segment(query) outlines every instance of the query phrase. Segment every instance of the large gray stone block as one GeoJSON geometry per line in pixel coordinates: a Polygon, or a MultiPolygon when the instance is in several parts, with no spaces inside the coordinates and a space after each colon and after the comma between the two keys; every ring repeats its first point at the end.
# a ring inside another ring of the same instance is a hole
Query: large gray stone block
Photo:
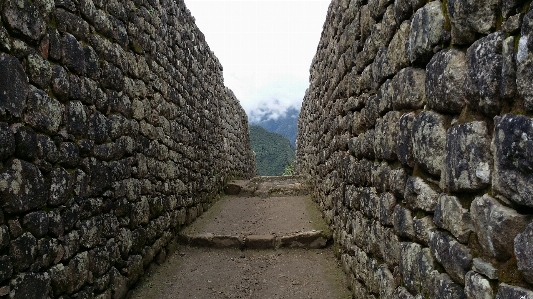
{"type": "Polygon", "coordinates": [[[525,229],[531,220],[530,216],[521,215],[514,210],[502,205],[496,200],[488,195],[481,196],[483,197],[478,197],[472,202],[470,210],[474,228],[478,240],[485,254],[500,260],[505,261],[513,255],[514,251],[514,238],[525,229]]]}
{"type": "Polygon", "coordinates": [[[473,109],[478,109],[483,113],[490,116],[496,115],[502,107],[502,99],[501,90],[503,59],[502,52],[503,42],[506,35],[502,32],[496,32],[478,40],[469,47],[466,54],[467,60],[467,77],[465,83],[465,87],[468,97],[469,104],[473,109]]]}
{"type": "Polygon", "coordinates": [[[426,94],[424,84],[425,79],[426,81],[426,70],[419,68],[408,67],[399,71],[393,78],[391,83],[392,85],[392,106],[395,110],[412,109],[416,109],[423,108],[426,102],[426,94]]]}
{"type": "Polygon", "coordinates": [[[425,82],[426,95],[428,107],[439,112],[450,113],[460,113],[467,101],[464,86],[464,82],[466,77],[467,63],[466,57],[464,53],[456,49],[446,49],[435,54],[427,65],[426,70],[427,74],[425,82]]]}
{"type": "Polygon", "coordinates": [[[45,20],[33,2],[28,0],[6,0],[1,12],[3,19],[8,27],[13,30],[16,34],[20,34],[26,40],[36,45],[46,32],[46,24],[45,20]]]}
{"type": "Polygon", "coordinates": [[[498,299],[516,298],[523,299],[533,299],[533,291],[520,287],[509,285],[505,283],[501,283],[499,287],[498,292],[495,298],[498,299]]]}
{"type": "Polygon", "coordinates": [[[49,292],[51,280],[49,274],[45,272],[46,273],[23,273],[19,275],[12,280],[10,284],[11,285],[10,298],[17,299],[33,298],[38,299],[44,299],[49,298],[49,292]]]}
{"type": "Polygon", "coordinates": [[[442,264],[448,274],[456,283],[464,283],[465,275],[472,265],[472,257],[471,250],[465,245],[461,244],[451,237],[446,234],[436,230],[429,233],[429,246],[433,255],[438,262],[442,264]]]}
{"type": "Polygon", "coordinates": [[[434,223],[433,220],[432,216],[419,217],[415,216],[413,219],[414,235],[414,239],[419,242],[427,246],[429,241],[429,236],[430,232],[434,230],[436,228],[434,223]]]}
{"type": "Polygon", "coordinates": [[[4,212],[15,214],[24,212],[41,207],[47,202],[48,192],[45,181],[40,171],[34,165],[22,160],[14,159],[8,166],[5,172],[0,174],[0,197],[3,203],[4,212]]]}
{"type": "Polygon", "coordinates": [[[429,297],[433,299],[466,299],[462,286],[458,284],[453,282],[449,275],[445,273],[439,273],[435,270],[429,274],[431,282],[429,297]]]}
{"type": "Polygon", "coordinates": [[[399,266],[399,270],[402,278],[403,284],[410,292],[416,294],[425,292],[428,293],[431,287],[431,278],[430,273],[434,270],[435,262],[428,248],[422,248],[418,243],[402,242],[401,245],[401,257],[399,266]]]}
{"type": "MultiPolygon", "coordinates": [[[[0,116],[10,115],[13,117],[20,117],[26,106],[26,99],[29,89],[28,79],[21,64],[17,58],[2,53],[0,56],[0,67],[3,71],[0,74],[0,116]]],[[[10,1],[11,3],[15,1],[10,1]]]]}
{"type": "Polygon", "coordinates": [[[397,138],[399,131],[399,120],[401,116],[401,113],[397,111],[389,111],[384,117],[377,120],[374,141],[374,151],[376,159],[392,161],[396,160],[397,138]]]}
{"type": "Polygon", "coordinates": [[[432,175],[440,177],[445,157],[446,136],[445,121],[444,116],[432,111],[423,111],[414,118],[411,136],[413,156],[415,160],[421,167],[432,175]]]}
{"type": "Polygon", "coordinates": [[[533,9],[530,8],[529,12],[525,15],[522,23],[521,34],[518,46],[518,50],[516,56],[517,69],[516,76],[516,81],[518,93],[524,100],[526,110],[533,111],[533,88],[531,84],[530,78],[533,77],[533,9]]]}
{"type": "Polygon", "coordinates": [[[405,186],[404,198],[408,206],[412,209],[416,210],[418,209],[429,212],[433,212],[437,206],[438,198],[439,194],[426,182],[421,178],[412,176],[407,179],[405,186]]]}
{"type": "Polygon", "coordinates": [[[469,192],[479,190],[489,186],[491,179],[491,164],[490,141],[488,135],[488,129],[486,123],[478,121],[463,124],[450,128],[447,133],[446,142],[446,149],[445,170],[443,178],[445,186],[452,192],[469,192]]]}
{"type": "Polygon", "coordinates": [[[470,214],[468,209],[463,208],[457,197],[444,194],[441,194],[434,214],[434,223],[440,228],[448,230],[460,243],[467,243],[471,232],[473,228],[470,214]]]}
{"type": "Polygon", "coordinates": [[[400,205],[395,205],[392,217],[392,221],[394,226],[395,233],[403,237],[414,238],[414,230],[413,217],[410,210],[405,208],[400,205]]]}
{"type": "Polygon", "coordinates": [[[465,294],[467,299],[490,299],[494,298],[494,292],[490,283],[490,281],[478,273],[474,271],[469,271],[465,277],[465,294]]]}
{"type": "Polygon", "coordinates": [[[55,99],[50,97],[44,92],[35,88],[32,88],[27,99],[27,104],[28,110],[23,119],[34,129],[50,134],[54,134],[58,132],[62,119],[64,108],[62,104],[55,99]]]}
{"type": "Polygon", "coordinates": [[[533,174],[533,132],[533,119],[525,116],[507,114],[500,117],[496,117],[495,121],[494,138],[492,143],[494,159],[494,171],[492,183],[494,190],[498,192],[517,204],[533,207],[533,174]]]}
{"type": "Polygon", "coordinates": [[[15,151],[15,140],[14,135],[9,126],[8,123],[1,122],[0,125],[0,161],[5,159],[11,156],[15,151]]]}
{"type": "Polygon", "coordinates": [[[468,44],[473,42],[476,38],[476,33],[487,34],[491,32],[495,28],[498,15],[499,3],[497,0],[492,0],[481,3],[481,2],[462,0],[452,0],[447,2],[447,7],[451,24],[452,43],[457,44],[468,44]]]}
{"type": "Polygon", "coordinates": [[[13,268],[16,273],[21,272],[29,268],[35,260],[37,252],[37,240],[31,233],[27,232],[10,242],[9,251],[9,255],[13,263],[13,268]]]}
{"type": "Polygon", "coordinates": [[[514,251],[517,261],[518,268],[522,275],[529,283],[533,283],[533,223],[530,223],[524,231],[516,236],[514,240],[514,251]]]}
{"type": "Polygon", "coordinates": [[[411,112],[401,115],[399,122],[399,132],[397,146],[397,156],[401,163],[405,166],[414,167],[415,163],[413,156],[412,142],[412,138],[411,134],[413,125],[413,121],[415,117],[415,112],[411,112]]]}
{"type": "Polygon", "coordinates": [[[410,62],[423,65],[428,62],[432,55],[441,44],[445,44],[450,39],[450,33],[445,30],[445,17],[442,8],[442,3],[439,1],[432,1],[416,11],[411,22],[408,44],[408,54],[410,62]]]}

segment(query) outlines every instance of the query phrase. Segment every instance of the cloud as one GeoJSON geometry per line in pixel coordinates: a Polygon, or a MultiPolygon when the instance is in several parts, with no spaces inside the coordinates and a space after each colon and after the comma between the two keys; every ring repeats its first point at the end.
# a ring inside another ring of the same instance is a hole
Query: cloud
{"type": "Polygon", "coordinates": [[[272,112],[272,117],[283,114],[290,107],[299,109],[308,84],[309,68],[317,47],[330,0],[282,1],[264,1],[184,0],[196,20],[196,24],[204,34],[207,42],[223,66],[225,85],[232,89],[250,118],[272,112]]]}

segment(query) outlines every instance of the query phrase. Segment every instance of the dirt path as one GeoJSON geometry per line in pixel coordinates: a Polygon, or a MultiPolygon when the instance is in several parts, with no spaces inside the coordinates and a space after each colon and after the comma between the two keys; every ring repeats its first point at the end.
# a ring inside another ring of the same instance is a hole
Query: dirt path
{"type": "MultiPolygon", "coordinates": [[[[182,233],[188,235],[197,235],[242,236],[242,246],[228,246],[232,248],[195,247],[183,245],[163,264],[152,269],[141,281],[131,294],[131,298],[282,298],[293,298],[342,299],[351,298],[344,275],[337,262],[330,247],[319,249],[298,249],[286,248],[255,250],[243,249],[248,235],[281,237],[307,231],[326,230],[322,235],[331,236],[314,204],[308,196],[282,196],[293,193],[290,186],[296,186],[293,181],[273,181],[269,179],[266,183],[261,181],[237,182],[239,186],[254,185],[253,190],[243,188],[240,195],[225,196],[182,233]],[[262,190],[260,196],[256,196],[255,190],[262,190]],[[269,193],[274,197],[264,197],[269,193]],[[265,192],[266,184],[269,190],[265,192]]],[[[312,244],[312,238],[299,239],[298,245],[312,244]]],[[[299,195],[302,187],[297,185],[299,195]]]]}

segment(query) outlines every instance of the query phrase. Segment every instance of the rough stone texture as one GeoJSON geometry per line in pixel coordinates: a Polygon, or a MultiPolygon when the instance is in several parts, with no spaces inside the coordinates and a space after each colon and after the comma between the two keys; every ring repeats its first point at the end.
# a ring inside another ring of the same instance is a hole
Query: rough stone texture
{"type": "MultiPolygon", "coordinates": [[[[315,199],[334,232],[336,249],[350,275],[354,298],[378,298],[381,294],[376,280],[368,278],[382,260],[397,282],[391,298],[493,298],[501,290],[500,298],[519,298],[520,291],[510,287],[499,289],[507,283],[532,291],[530,230],[526,229],[532,218],[533,170],[532,166],[533,106],[533,10],[528,0],[475,1],[467,0],[427,1],[418,0],[366,1],[333,0],[327,16],[320,42],[310,68],[309,87],[304,97],[298,124],[296,171],[308,179],[315,199]],[[433,264],[421,277],[415,256],[421,251],[433,264]],[[336,140],[348,140],[347,149],[336,145],[336,140]],[[349,125],[339,126],[339,119],[349,119],[349,125]],[[349,3],[359,12],[357,17],[352,9],[345,9],[349,3]],[[358,34],[351,34],[351,28],[359,29],[358,34]],[[389,150],[395,145],[395,155],[389,150]],[[420,277],[429,278],[422,283],[420,277]]],[[[389,298],[388,284],[384,283],[383,293],[389,298]]]]}
{"type": "Polygon", "coordinates": [[[48,193],[46,189],[45,181],[39,169],[34,165],[22,160],[15,159],[11,162],[6,171],[0,174],[0,197],[3,201],[4,211],[8,213],[22,213],[33,209],[42,207],[46,202],[48,193]]]}
{"type": "Polygon", "coordinates": [[[533,154],[533,119],[523,116],[507,114],[501,117],[496,117],[495,121],[496,125],[493,143],[494,151],[494,166],[493,185],[495,190],[505,196],[509,199],[519,204],[533,207],[533,199],[530,194],[533,194],[533,154]]]}
{"type": "Polygon", "coordinates": [[[412,140],[413,156],[415,160],[423,169],[436,176],[440,176],[445,157],[446,134],[445,125],[445,120],[443,116],[431,111],[424,111],[414,117],[412,131],[412,140]]]}
{"type": "Polygon", "coordinates": [[[436,271],[430,272],[430,279],[432,284],[431,291],[429,297],[437,299],[462,299],[466,298],[462,287],[451,280],[449,276],[445,273],[439,273],[436,271]]]}
{"type": "Polygon", "coordinates": [[[434,218],[434,223],[440,228],[448,230],[460,243],[467,243],[473,227],[470,214],[468,209],[463,208],[459,200],[454,196],[450,196],[442,193],[439,197],[438,203],[435,210],[434,218]]]}
{"type": "Polygon", "coordinates": [[[229,180],[238,177],[246,178],[255,175],[254,158],[249,142],[247,117],[232,91],[224,86],[222,67],[210,49],[183,1],[99,1],[7,0],[0,3],[0,298],[123,298],[153,260],[162,262],[178,232],[213,204],[229,180]]]}
{"type": "Polygon", "coordinates": [[[497,200],[485,194],[483,197],[477,197],[472,203],[470,210],[475,233],[480,244],[483,249],[485,254],[503,260],[510,258],[514,252],[513,246],[515,237],[524,230],[531,220],[531,217],[519,214],[513,209],[503,206],[497,200]]]}
{"type": "Polygon", "coordinates": [[[487,278],[495,280],[498,279],[497,269],[489,262],[484,261],[480,258],[474,258],[473,261],[473,270],[486,276],[487,278]]]}
{"type": "Polygon", "coordinates": [[[485,122],[471,122],[452,127],[448,130],[446,140],[446,153],[444,177],[443,178],[445,187],[454,192],[470,192],[482,189],[490,184],[491,178],[491,165],[490,140],[488,137],[488,130],[485,122]]]}
{"type": "Polygon", "coordinates": [[[460,113],[467,101],[464,86],[464,81],[466,77],[467,67],[467,61],[464,53],[455,49],[446,49],[435,54],[427,65],[426,70],[427,74],[425,84],[427,101],[429,108],[439,112],[450,113],[460,113]]]}
{"type": "Polygon", "coordinates": [[[526,110],[533,111],[533,89],[528,78],[533,77],[533,9],[530,8],[523,20],[521,30],[521,36],[518,45],[518,50],[516,56],[517,69],[516,70],[516,82],[519,95],[524,99],[526,110]]]}
{"type": "Polygon", "coordinates": [[[533,292],[529,290],[523,288],[502,283],[499,287],[498,292],[495,298],[498,299],[510,298],[531,299],[533,298],[533,292]]]}
{"type": "Polygon", "coordinates": [[[398,137],[397,152],[397,156],[401,163],[406,166],[413,167],[415,166],[415,163],[413,155],[412,138],[411,131],[412,133],[413,121],[416,115],[412,112],[401,115],[399,122],[399,127],[400,131],[398,137]]]}
{"type": "Polygon", "coordinates": [[[430,212],[435,210],[438,200],[438,193],[428,184],[422,179],[418,177],[409,177],[406,182],[405,189],[404,197],[407,203],[411,209],[418,209],[430,212]]]}
{"type": "Polygon", "coordinates": [[[496,26],[497,17],[499,6],[499,2],[496,0],[490,0],[482,3],[474,1],[462,0],[452,0],[447,2],[447,7],[451,24],[452,43],[457,44],[469,44],[476,40],[476,33],[487,34],[491,32],[496,26]]]}
{"type": "Polygon", "coordinates": [[[517,261],[518,269],[526,280],[530,283],[533,283],[533,227],[533,223],[530,223],[524,231],[516,236],[514,240],[514,251],[517,261]]]}
{"type": "Polygon", "coordinates": [[[426,101],[426,96],[424,86],[422,83],[426,80],[426,72],[422,69],[409,67],[401,70],[394,77],[391,82],[393,90],[390,95],[392,98],[392,107],[396,110],[422,108],[426,101]]]}
{"type": "Polygon", "coordinates": [[[429,235],[429,246],[433,255],[438,262],[442,264],[452,279],[458,283],[463,283],[464,281],[466,272],[470,269],[472,262],[472,256],[468,247],[459,243],[451,237],[439,231],[432,231],[429,235]]]}
{"type": "Polygon", "coordinates": [[[412,18],[408,43],[408,51],[409,61],[412,63],[419,63],[424,64],[428,62],[434,52],[437,52],[440,46],[450,38],[449,32],[445,30],[445,17],[442,10],[442,3],[439,1],[434,1],[427,4],[423,7],[417,10],[412,18]]]}
{"type": "Polygon", "coordinates": [[[474,271],[470,271],[466,274],[465,281],[465,294],[467,299],[489,299],[494,298],[494,292],[490,284],[489,280],[488,280],[478,273],[474,271]]]}
{"type": "Polygon", "coordinates": [[[48,273],[23,273],[12,280],[11,285],[10,298],[22,299],[25,298],[49,298],[50,281],[50,277],[48,273]]]}
{"type": "Polygon", "coordinates": [[[495,32],[477,41],[470,46],[467,51],[467,77],[465,83],[465,87],[468,97],[469,105],[474,109],[478,109],[482,112],[488,115],[494,115],[501,109],[502,101],[501,91],[503,59],[502,52],[503,42],[506,35],[502,32],[495,32]]]}
{"type": "Polygon", "coordinates": [[[7,25],[14,33],[22,35],[28,42],[37,43],[42,38],[45,33],[45,29],[46,25],[45,20],[40,12],[33,2],[26,0],[7,0],[2,9],[2,16],[7,25]]]}
{"type": "Polygon", "coordinates": [[[0,94],[0,118],[16,117],[20,117],[25,107],[29,87],[27,77],[21,64],[15,57],[1,53],[0,54],[0,67],[3,71],[0,74],[0,87],[2,91],[0,94]]]}

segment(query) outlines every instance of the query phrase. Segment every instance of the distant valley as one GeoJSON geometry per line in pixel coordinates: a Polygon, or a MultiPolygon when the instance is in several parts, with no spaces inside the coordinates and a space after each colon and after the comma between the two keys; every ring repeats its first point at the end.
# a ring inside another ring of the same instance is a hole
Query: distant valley
{"type": "Polygon", "coordinates": [[[258,176],[277,176],[282,175],[286,167],[294,161],[295,155],[295,151],[286,137],[278,133],[270,132],[258,125],[250,125],[250,136],[251,146],[256,155],[257,173],[258,176]]]}
{"type": "Polygon", "coordinates": [[[295,148],[296,144],[297,129],[299,110],[293,108],[289,108],[285,114],[274,119],[272,112],[268,112],[263,114],[259,119],[257,117],[250,120],[250,125],[256,125],[260,126],[264,128],[268,131],[278,133],[284,136],[289,140],[292,147],[295,148]]]}

